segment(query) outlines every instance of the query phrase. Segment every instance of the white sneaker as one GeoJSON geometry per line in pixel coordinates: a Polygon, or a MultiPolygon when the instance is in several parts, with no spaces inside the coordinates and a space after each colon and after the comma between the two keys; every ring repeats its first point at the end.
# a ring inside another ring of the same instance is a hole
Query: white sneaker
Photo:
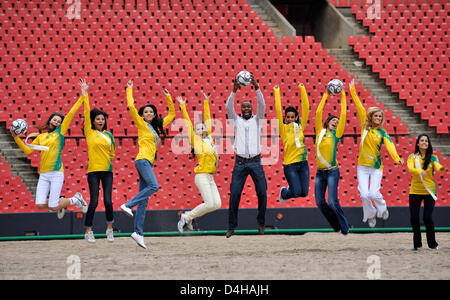
{"type": "Polygon", "coordinates": [[[93,230],[89,231],[86,233],[85,234],[85,238],[88,242],[89,243],[94,243],[96,242],[93,231],[91,231],[93,230]]]}
{"type": "Polygon", "coordinates": [[[188,230],[192,231],[194,230],[192,222],[192,220],[188,221],[186,221],[186,226],[188,230]]]}
{"type": "Polygon", "coordinates": [[[133,217],[133,213],[131,209],[125,206],[125,204],[122,204],[120,207],[120,208],[127,216],[132,217],[133,217]]]}
{"type": "Polygon", "coordinates": [[[88,205],[87,204],[83,198],[82,194],[78,192],[71,198],[78,200],[73,204],[77,207],[81,209],[83,213],[86,213],[88,209],[88,205]]]}
{"type": "Polygon", "coordinates": [[[282,196],[282,191],[283,189],[287,189],[286,187],[282,187],[280,190],[279,195],[279,202],[282,204],[286,203],[288,200],[289,199],[284,199],[282,196]]]}
{"type": "Polygon", "coordinates": [[[389,218],[389,214],[388,210],[387,210],[383,212],[382,217],[383,220],[387,220],[389,218]]]}
{"type": "Polygon", "coordinates": [[[114,237],[113,230],[111,229],[107,229],[106,232],[107,241],[110,242],[114,242],[114,237]]]}
{"type": "Polygon", "coordinates": [[[66,209],[64,208],[63,208],[57,211],[57,217],[58,219],[62,219],[64,217],[66,209]]]}
{"type": "Polygon", "coordinates": [[[181,213],[180,219],[177,224],[178,231],[181,233],[183,233],[184,229],[183,228],[186,223],[185,216],[184,212],[182,215],[181,213]]]}
{"type": "Polygon", "coordinates": [[[367,220],[368,224],[368,226],[372,228],[376,226],[376,218],[374,217],[375,218],[370,218],[367,220]]]}
{"type": "Polygon", "coordinates": [[[135,232],[133,232],[133,234],[131,236],[136,242],[138,245],[145,249],[147,248],[144,242],[144,237],[141,235],[135,232]]]}

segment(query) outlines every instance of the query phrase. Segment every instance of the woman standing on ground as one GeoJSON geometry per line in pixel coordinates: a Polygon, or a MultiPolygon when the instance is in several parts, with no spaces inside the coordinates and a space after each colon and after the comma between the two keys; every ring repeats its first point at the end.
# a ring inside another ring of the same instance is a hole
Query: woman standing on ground
{"type": "Polygon", "coordinates": [[[413,251],[422,247],[420,224],[420,220],[419,216],[422,199],[424,202],[424,211],[423,218],[426,229],[426,235],[428,247],[432,249],[438,249],[438,244],[435,239],[435,234],[434,223],[432,217],[433,210],[437,199],[437,193],[436,184],[433,177],[434,171],[445,172],[446,168],[440,164],[437,156],[433,154],[433,150],[430,138],[426,134],[422,134],[417,137],[415,145],[414,153],[409,156],[407,163],[409,171],[412,175],[411,185],[409,195],[409,204],[411,220],[411,224],[413,231],[413,251]]]}

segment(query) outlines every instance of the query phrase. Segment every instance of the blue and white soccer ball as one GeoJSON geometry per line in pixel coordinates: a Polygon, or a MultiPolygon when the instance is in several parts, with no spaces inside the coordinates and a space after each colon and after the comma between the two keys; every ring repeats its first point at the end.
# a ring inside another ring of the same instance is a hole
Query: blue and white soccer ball
{"type": "Polygon", "coordinates": [[[17,119],[13,121],[11,125],[12,130],[14,131],[16,135],[26,134],[28,127],[28,126],[25,120],[21,119],[17,119]]]}
{"type": "Polygon", "coordinates": [[[337,95],[341,93],[343,89],[343,84],[340,80],[336,79],[334,79],[330,81],[327,86],[329,92],[333,95],[337,95]]]}
{"type": "Polygon", "coordinates": [[[236,81],[241,85],[243,86],[247,86],[250,85],[252,78],[252,77],[251,73],[245,70],[239,72],[236,77],[236,81]]]}

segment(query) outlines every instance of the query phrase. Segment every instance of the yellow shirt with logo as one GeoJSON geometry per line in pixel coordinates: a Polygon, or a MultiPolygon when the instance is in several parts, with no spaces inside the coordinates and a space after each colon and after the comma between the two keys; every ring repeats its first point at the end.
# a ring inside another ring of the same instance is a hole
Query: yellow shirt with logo
{"type": "Polygon", "coordinates": [[[284,156],[283,165],[287,165],[308,160],[307,159],[307,151],[305,144],[304,130],[308,120],[310,107],[306,90],[304,86],[299,85],[301,92],[301,103],[302,109],[301,124],[298,124],[298,138],[301,146],[298,148],[295,141],[295,129],[294,124],[285,124],[283,119],[281,102],[280,89],[274,86],[274,88],[276,115],[278,120],[279,128],[279,133],[283,143],[284,149],[284,156]]]}
{"type": "MultiPolygon", "coordinates": [[[[153,131],[149,128],[150,124],[149,124],[139,115],[137,110],[134,105],[134,101],[132,89],[128,87],[126,90],[127,96],[127,105],[130,110],[130,114],[135,124],[138,129],[138,134],[139,152],[135,160],[146,159],[152,164],[154,163],[156,152],[157,143],[156,142],[159,137],[154,135],[153,131]]],[[[166,99],[169,111],[169,113],[163,120],[163,128],[170,124],[175,117],[175,110],[173,102],[171,95],[167,95],[166,99]]]]}
{"type": "MultiPolygon", "coordinates": [[[[408,157],[407,163],[409,172],[412,174],[412,177],[410,189],[410,194],[424,195],[428,195],[429,193],[423,184],[421,178],[420,180],[420,175],[423,171],[424,160],[420,154],[418,154],[419,159],[420,163],[420,169],[416,169],[415,156],[416,155],[412,154],[408,157]]],[[[441,170],[442,166],[439,162],[437,155],[432,155],[431,160],[427,168],[426,172],[427,176],[423,178],[424,182],[433,193],[437,196],[436,184],[433,177],[435,171],[441,170]]]]}
{"type": "MultiPolygon", "coordinates": [[[[193,148],[198,160],[198,164],[194,170],[195,173],[215,173],[218,160],[218,156],[214,148],[209,144],[203,140],[201,136],[195,134],[193,126],[186,109],[185,103],[180,105],[188,132],[189,136],[190,143],[193,148]]],[[[209,139],[211,144],[214,145],[213,141],[211,137],[211,121],[209,105],[209,101],[205,99],[204,102],[204,118],[207,131],[207,139],[209,139]]]]}
{"type": "MultiPolygon", "coordinates": [[[[395,146],[386,130],[382,128],[368,128],[368,132],[365,138],[364,144],[360,146],[358,158],[358,165],[362,165],[371,167],[382,170],[383,166],[381,156],[381,147],[384,143],[390,155],[396,163],[399,163],[401,159],[396,150],[395,146]],[[373,157],[369,159],[368,155],[373,157]]],[[[350,90],[351,94],[356,106],[358,117],[361,127],[361,138],[365,129],[366,117],[366,112],[356,92],[355,87],[351,87],[350,90]]]]}
{"type": "MultiPolygon", "coordinates": [[[[64,118],[64,119],[60,126],[53,131],[39,134],[32,142],[33,145],[39,145],[49,147],[49,151],[40,151],[40,158],[41,156],[39,173],[43,173],[51,171],[63,171],[63,165],[61,157],[62,152],[65,142],[65,135],[76,112],[80,107],[83,102],[83,96],[81,96],[64,118]]],[[[18,135],[14,139],[22,151],[27,155],[31,154],[35,151],[29,148],[21,139],[18,135]]]]}
{"type": "Polygon", "coordinates": [[[84,98],[84,133],[86,137],[86,141],[88,146],[88,154],[89,160],[88,169],[88,173],[93,172],[105,171],[110,172],[113,170],[112,161],[115,156],[115,142],[114,138],[112,134],[105,130],[101,132],[94,129],[92,129],[90,113],[90,108],[88,96],[87,94],[84,98]]]}

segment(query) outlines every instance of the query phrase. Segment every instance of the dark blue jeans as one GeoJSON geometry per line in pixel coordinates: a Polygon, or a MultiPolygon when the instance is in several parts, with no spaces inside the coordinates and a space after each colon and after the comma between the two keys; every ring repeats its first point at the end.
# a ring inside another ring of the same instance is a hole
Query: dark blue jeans
{"type": "Polygon", "coordinates": [[[258,199],[258,210],[257,221],[258,225],[263,226],[265,225],[265,215],[267,203],[267,184],[263,167],[262,167],[260,159],[255,161],[246,162],[236,159],[232,175],[232,179],[230,187],[229,221],[229,229],[234,230],[238,224],[238,212],[241,195],[243,189],[247,178],[250,175],[254,183],[258,199]]]}
{"type": "Polygon", "coordinates": [[[282,189],[281,194],[282,198],[288,200],[286,199],[301,197],[306,197],[309,191],[310,171],[307,161],[299,162],[287,165],[283,165],[284,173],[289,186],[286,190],[286,188],[282,189]]]}
{"type": "Polygon", "coordinates": [[[339,168],[329,170],[318,170],[316,174],[315,185],[315,192],[316,204],[329,223],[336,232],[340,231],[344,234],[347,234],[349,230],[349,226],[341,206],[338,199],[338,184],[340,176],[339,168]],[[325,195],[328,186],[328,203],[326,202],[325,195]]]}

